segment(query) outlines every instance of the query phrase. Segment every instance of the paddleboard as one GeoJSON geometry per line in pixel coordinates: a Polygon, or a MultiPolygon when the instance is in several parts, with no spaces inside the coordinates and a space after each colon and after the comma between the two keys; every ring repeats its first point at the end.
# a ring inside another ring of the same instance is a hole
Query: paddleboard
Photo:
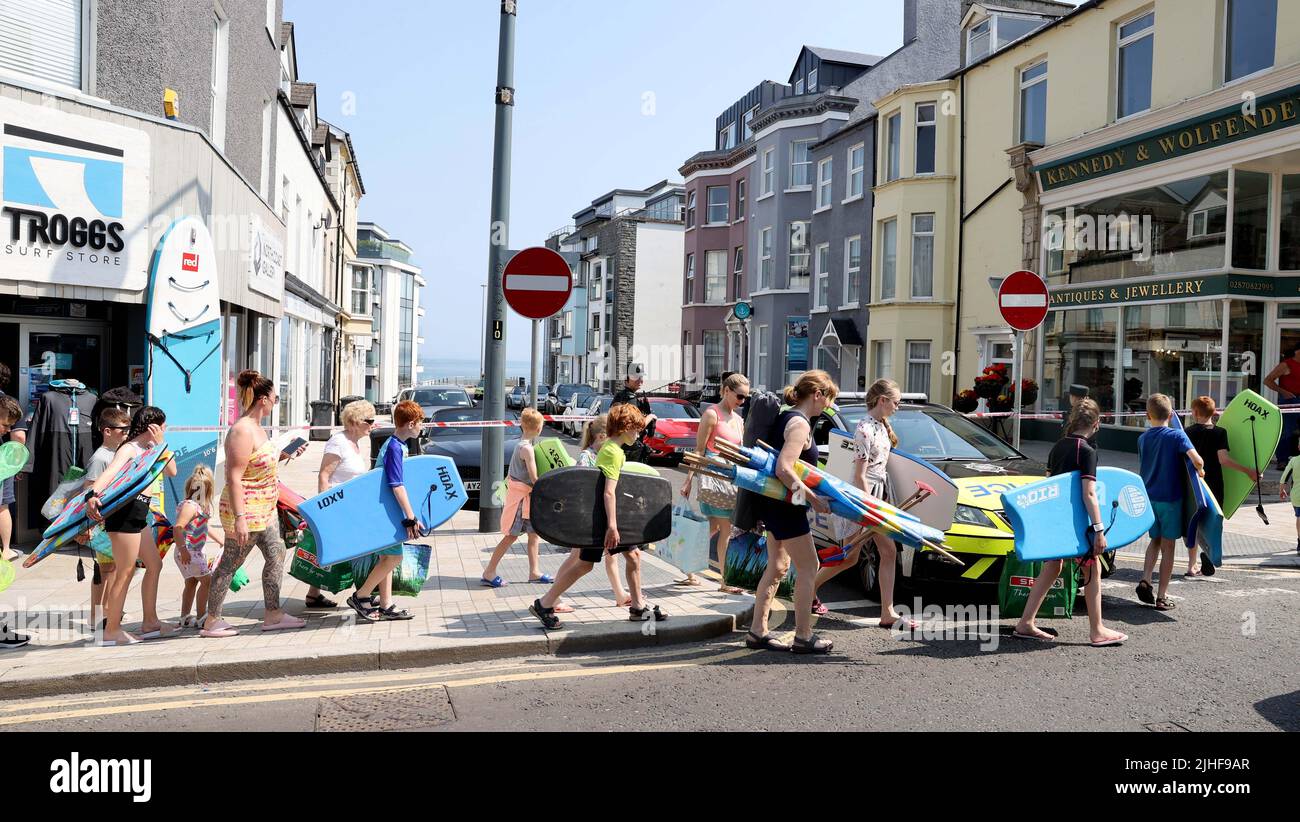
{"type": "MultiPolygon", "coordinates": [[[[1016,556],[1023,561],[1033,561],[1083,557],[1091,550],[1090,518],[1081,498],[1082,481],[1080,472],[1071,472],[1024,485],[1001,495],[1006,517],[1013,530],[1016,556]]],[[[1097,494],[1110,551],[1140,540],[1155,523],[1154,512],[1141,477],[1134,473],[1111,467],[1098,468],[1097,494]]]]}
{"type": "MultiPolygon", "coordinates": [[[[157,481],[172,458],[172,454],[165,444],[148,450],[127,464],[101,495],[100,514],[105,517],[115,512],[157,481]]],[[[45,532],[42,541],[23,563],[23,568],[30,568],[60,547],[96,525],[86,514],[86,500],[88,489],[73,498],[45,532]]]]}
{"type": "MultiPolygon", "coordinates": [[[[598,468],[570,467],[556,470],[539,479],[533,488],[530,506],[530,521],[537,533],[549,542],[564,547],[593,548],[603,547],[607,521],[604,504],[605,477],[598,468]]],[[[649,544],[667,539],[672,531],[672,486],[648,466],[627,462],[618,480],[616,505],[621,547],[649,544]]]]}
{"type": "MultiPolygon", "coordinates": [[[[889,487],[896,499],[890,501],[895,505],[904,501],[916,491],[919,483],[923,483],[933,489],[934,494],[907,510],[923,524],[944,532],[952,528],[960,490],[954,481],[930,462],[895,448],[891,453],[886,468],[889,487]]],[[[827,469],[833,476],[851,484],[854,479],[855,448],[852,434],[834,428],[830,433],[827,469]]]]}
{"type": "Polygon", "coordinates": [[[554,470],[575,465],[575,461],[568,453],[560,439],[556,438],[550,438],[538,441],[534,444],[534,455],[537,471],[539,477],[554,470]]]}
{"type": "MultiPolygon", "coordinates": [[[[299,503],[298,512],[306,521],[316,541],[318,561],[322,567],[368,555],[407,540],[406,529],[402,526],[403,514],[391,490],[384,480],[384,470],[378,468],[299,503]]],[[[463,483],[453,461],[447,457],[424,455],[404,459],[404,480],[412,510],[430,531],[444,523],[463,507],[467,500],[463,483]]]]}
{"type": "MultiPolygon", "coordinates": [[[[1217,424],[1228,433],[1230,455],[1234,461],[1262,472],[1270,463],[1280,441],[1283,424],[1283,416],[1278,406],[1251,390],[1243,390],[1234,397],[1222,414],[1217,424]]],[[[1224,519],[1230,519],[1255,490],[1255,483],[1238,471],[1225,468],[1222,512],[1224,519]]]]}
{"type": "Polygon", "coordinates": [[[184,497],[183,488],[196,467],[203,464],[216,473],[218,442],[217,430],[222,421],[222,378],[221,367],[222,329],[220,313],[217,260],[210,232],[199,217],[184,217],[171,224],[156,249],[151,262],[146,326],[145,403],[164,409],[171,427],[204,427],[214,429],[209,432],[177,432],[168,434],[168,445],[176,454],[178,474],[164,482],[163,505],[167,519],[175,522],[176,507],[184,497]]]}
{"type": "Polygon", "coordinates": [[[29,454],[24,444],[11,441],[0,446],[0,482],[7,480],[19,473],[28,460],[29,454]]]}

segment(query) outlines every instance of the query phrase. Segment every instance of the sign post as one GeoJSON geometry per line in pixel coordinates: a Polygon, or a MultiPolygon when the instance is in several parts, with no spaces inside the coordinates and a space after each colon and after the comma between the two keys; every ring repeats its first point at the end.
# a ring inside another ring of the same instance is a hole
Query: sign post
{"type": "Polygon", "coordinates": [[[1047,287],[1044,282],[1037,274],[1027,271],[1016,271],[1001,283],[998,294],[999,309],[1004,320],[1015,332],[1013,381],[1015,386],[1013,418],[1013,446],[1019,450],[1021,444],[1021,420],[1023,392],[1024,333],[1036,330],[1046,319],[1049,303],[1047,287]]]}
{"type": "Polygon", "coordinates": [[[532,320],[532,353],[530,371],[530,395],[532,407],[536,408],[540,355],[540,322],[563,309],[572,291],[572,273],[567,262],[559,253],[544,247],[533,247],[521,251],[507,264],[503,276],[503,289],[507,303],[517,313],[532,320]]]}

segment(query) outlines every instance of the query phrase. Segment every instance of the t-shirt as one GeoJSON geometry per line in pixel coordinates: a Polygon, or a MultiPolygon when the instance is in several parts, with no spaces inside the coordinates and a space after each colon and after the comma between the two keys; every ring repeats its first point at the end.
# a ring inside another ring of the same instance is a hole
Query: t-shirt
{"type": "Polygon", "coordinates": [[[591,449],[586,449],[581,452],[578,457],[576,463],[578,467],[594,467],[597,453],[591,449]]]}
{"type": "Polygon", "coordinates": [[[607,479],[617,481],[619,477],[626,459],[623,449],[618,443],[611,439],[606,441],[597,455],[596,462],[596,467],[600,469],[607,479]]]}
{"type": "Polygon", "coordinates": [[[1281,485],[1290,485],[1291,490],[1290,493],[1291,504],[1298,509],[1300,509],[1300,455],[1290,458],[1287,466],[1282,475],[1280,481],[1281,485]]]}
{"type": "Polygon", "coordinates": [[[854,440],[856,459],[866,462],[866,472],[868,479],[882,481],[886,480],[886,470],[891,450],[891,442],[888,430],[883,422],[868,414],[863,419],[856,428],[854,440]]]}
{"type": "Polygon", "coordinates": [[[1185,472],[1184,454],[1195,447],[1183,430],[1164,426],[1151,428],[1139,437],[1140,472],[1151,501],[1169,503],[1182,501],[1185,472]]]}
{"type": "Polygon", "coordinates": [[[110,465],[115,455],[115,451],[103,446],[102,446],[95,451],[87,465],[85,480],[92,483],[98,479],[110,465]]]}
{"type": "Polygon", "coordinates": [[[329,480],[331,488],[337,486],[365,473],[369,470],[367,461],[343,431],[335,434],[328,440],[324,450],[325,455],[336,455],[340,460],[329,480]]]}
{"type": "Polygon", "coordinates": [[[1056,443],[1049,454],[1047,463],[1050,477],[1079,471],[1083,478],[1096,479],[1097,465],[1097,453],[1087,438],[1078,435],[1070,434],[1056,443]]]}
{"type": "Polygon", "coordinates": [[[403,441],[393,435],[386,443],[382,459],[385,481],[389,488],[404,485],[404,468],[403,464],[405,445],[403,441]]]}
{"type": "Polygon", "coordinates": [[[1224,480],[1223,469],[1217,452],[1230,449],[1227,431],[1219,427],[1205,424],[1194,424],[1186,428],[1186,434],[1205,463],[1205,481],[1218,502],[1222,505],[1224,494],[1224,480]]]}

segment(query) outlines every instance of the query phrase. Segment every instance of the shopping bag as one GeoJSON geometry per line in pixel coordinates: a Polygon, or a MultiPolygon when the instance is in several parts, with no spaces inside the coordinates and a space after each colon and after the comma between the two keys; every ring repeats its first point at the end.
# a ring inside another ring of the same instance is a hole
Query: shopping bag
{"type": "Polygon", "coordinates": [[[662,559],[686,573],[692,573],[707,570],[709,566],[709,521],[690,506],[680,504],[674,507],[672,517],[672,531],[668,539],[655,545],[655,552],[662,559]]]}
{"type": "Polygon", "coordinates": [[[419,595],[429,575],[431,556],[431,546],[409,543],[404,545],[401,564],[393,571],[393,596],[415,597],[419,595]]]}
{"type": "Polygon", "coordinates": [[[295,579],[331,593],[336,593],[354,587],[354,578],[350,562],[343,562],[322,568],[317,563],[314,538],[309,529],[302,529],[297,532],[289,574],[295,579]]]}
{"type": "MultiPolygon", "coordinates": [[[[752,591],[756,590],[767,568],[767,536],[746,530],[731,538],[728,544],[724,580],[724,584],[752,591]]],[[[794,570],[792,565],[789,571],[778,587],[777,595],[786,598],[793,597],[794,570]]]]}
{"type": "Polygon", "coordinates": [[[48,520],[54,520],[63,510],[66,506],[68,499],[80,492],[85,483],[86,471],[79,467],[73,466],[67,470],[54,490],[41,509],[41,515],[48,520]]]}
{"type": "MultiPolygon", "coordinates": [[[[1021,618],[1034,583],[1042,568],[1043,561],[1026,562],[1018,559],[1013,552],[1006,557],[999,585],[999,600],[1000,618],[1021,618]]],[[[1076,562],[1066,560],[1060,573],[1038,611],[1037,618],[1073,618],[1078,583],[1076,562]]]]}

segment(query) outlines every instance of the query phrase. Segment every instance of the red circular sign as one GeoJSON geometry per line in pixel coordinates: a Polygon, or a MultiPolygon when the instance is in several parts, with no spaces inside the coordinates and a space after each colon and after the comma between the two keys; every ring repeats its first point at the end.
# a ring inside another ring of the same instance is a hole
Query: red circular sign
{"type": "Polygon", "coordinates": [[[546,319],[560,311],[567,302],[572,289],[572,275],[569,265],[560,254],[546,247],[532,247],[519,252],[505,267],[502,286],[506,301],[515,312],[525,317],[536,320],[546,319]]]}
{"type": "Polygon", "coordinates": [[[1014,329],[1024,332],[1032,331],[1042,324],[1046,317],[1049,305],[1049,294],[1045,283],[1037,274],[1027,271],[1017,271],[1006,278],[1001,285],[998,294],[999,308],[1004,321],[1014,329]]]}

